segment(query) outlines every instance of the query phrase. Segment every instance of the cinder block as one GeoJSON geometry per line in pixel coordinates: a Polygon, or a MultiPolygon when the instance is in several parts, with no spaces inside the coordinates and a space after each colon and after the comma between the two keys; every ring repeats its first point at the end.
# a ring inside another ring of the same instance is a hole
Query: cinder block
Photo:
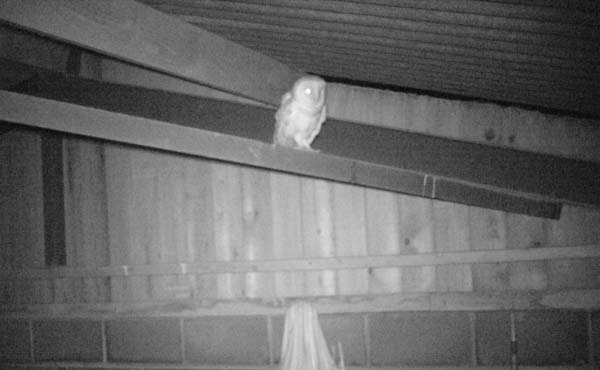
{"type": "Polygon", "coordinates": [[[0,320],[0,361],[23,362],[30,360],[29,325],[26,320],[0,320]]]}
{"type": "Polygon", "coordinates": [[[106,322],[107,349],[109,361],[134,362],[182,362],[181,349],[180,328],[178,319],[165,318],[140,318],[138,319],[119,319],[106,322]]]}
{"type": "Polygon", "coordinates": [[[34,322],[33,326],[34,344],[34,357],[36,361],[102,361],[102,346],[101,323],[97,321],[87,320],[43,320],[34,322]]]}
{"type": "Polygon", "coordinates": [[[470,363],[471,346],[469,317],[467,313],[459,312],[441,312],[423,313],[404,312],[400,313],[376,313],[369,316],[371,358],[372,364],[376,366],[397,365],[424,365],[466,365],[470,363]]]}
{"type": "Polygon", "coordinates": [[[577,365],[587,363],[588,352],[587,341],[587,318],[585,312],[567,311],[535,311],[531,312],[523,312],[516,315],[516,326],[519,363],[523,365],[537,365],[541,366],[556,365],[577,365]]]}
{"type": "Polygon", "coordinates": [[[482,312],[476,314],[476,319],[477,361],[478,365],[492,366],[493,365],[509,365],[511,362],[511,353],[510,312],[482,312]]]}
{"type": "Polygon", "coordinates": [[[235,317],[206,317],[185,321],[185,353],[186,361],[205,364],[221,364],[236,365],[240,364],[255,365],[265,365],[269,363],[269,354],[267,324],[266,316],[237,316],[235,317]]]}
{"type": "MultiPolygon", "coordinates": [[[[345,366],[362,366],[366,365],[366,347],[364,335],[364,317],[360,314],[323,314],[319,316],[319,321],[324,335],[330,351],[332,346],[336,346],[337,352],[337,343],[340,342],[343,346],[345,366]]],[[[284,316],[277,316],[273,318],[273,328],[274,356],[277,363],[280,361],[283,336],[284,323],[285,321],[284,316]]],[[[336,354],[336,361],[337,363],[339,354],[336,354]]]]}

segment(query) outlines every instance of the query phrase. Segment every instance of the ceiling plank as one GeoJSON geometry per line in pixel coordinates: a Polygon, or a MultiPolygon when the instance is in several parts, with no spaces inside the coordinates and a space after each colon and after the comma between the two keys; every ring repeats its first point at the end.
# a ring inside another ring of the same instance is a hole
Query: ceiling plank
{"type": "MultiPolygon", "coordinates": [[[[368,158],[357,159],[331,154],[297,150],[265,143],[264,134],[270,136],[272,111],[267,109],[226,102],[220,102],[195,98],[194,103],[198,110],[188,110],[177,103],[171,111],[183,113],[178,117],[189,117],[193,122],[180,122],[176,124],[57,101],[0,90],[0,126],[3,121],[101,139],[201,157],[209,158],[358,185],[394,191],[408,194],[541,217],[559,218],[561,205],[543,200],[538,195],[509,193],[500,188],[484,187],[480,184],[448,179],[388,164],[380,164],[368,158]],[[252,138],[236,136],[234,132],[244,132],[252,138]],[[209,130],[215,128],[225,128],[226,133],[209,130]],[[204,123],[209,127],[196,128],[204,123]]],[[[96,97],[109,96],[113,103],[131,107],[131,98],[119,92],[87,91],[96,97]]],[[[154,113],[164,112],[150,94],[142,98],[154,113]]],[[[86,97],[85,89],[71,88],[70,92],[78,99],[86,97]]],[[[175,101],[158,91],[160,99],[172,105],[175,101]]],[[[338,122],[340,127],[350,124],[345,122],[338,122]]],[[[64,86],[54,86],[64,92],[64,86]]]]}
{"type": "Polygon", "coordinates": [[[55,0],[0,0],[0,21],[116,58],[252,99],[278,106],[281,96],[301,74],[264,55],[131,0],[79,1],[55,0]]]}

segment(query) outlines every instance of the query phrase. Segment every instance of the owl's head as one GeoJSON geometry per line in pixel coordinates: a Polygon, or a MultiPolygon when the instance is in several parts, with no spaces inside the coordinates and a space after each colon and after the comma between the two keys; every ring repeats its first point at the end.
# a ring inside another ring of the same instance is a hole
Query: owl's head
{"type": "Polygon", "coordinates": [[[326,84],[324,80],[316,76],[303,76],[294,83],[293,92],[294,98],[304,103],[317,106],[323,105],[325,100],[326,84]]]}

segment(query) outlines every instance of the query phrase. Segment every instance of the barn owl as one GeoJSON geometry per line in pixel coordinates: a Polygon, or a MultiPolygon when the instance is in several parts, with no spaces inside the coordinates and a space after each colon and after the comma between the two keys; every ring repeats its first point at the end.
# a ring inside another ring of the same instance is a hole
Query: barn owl
{"type": "Polygon", "coordinates": [[[319,133],[322,125],[326,118],[325,93],[325,81],[318,77],[314,76],[305,76],[297,80],[294,84],[291,90],[283,95],[280,108],[276,112],[275,117],[276,121],[273,141],[276,144],[300,149],[311,150],[311,144],[319,133]]]}

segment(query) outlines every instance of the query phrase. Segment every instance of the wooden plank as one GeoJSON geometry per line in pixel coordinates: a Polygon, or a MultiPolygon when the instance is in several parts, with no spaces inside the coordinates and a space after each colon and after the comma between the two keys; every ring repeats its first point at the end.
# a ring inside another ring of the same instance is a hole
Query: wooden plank
{"type": "MultiPolygon", "coordinates": [[[[212,188],[211,163],[193,158],[185,158],[186,177],[185,186],[185,202],[187,230],[186,235],[186,246],[187,252],[185,261],[192,264],[205,261],[212,261],[216,260],[214,218],[214,210],[212,188]]],[[[188,281],[190,288],[191,297],[215,297],[217,290],[217,281],[215,275],[202,275],[190,274],[188,281]]]]}
{"type": "MultiPolygon", "coordinates": [[[[0,136],[0,262],[2,270],[20,268],[45,268],[45,241],[43,203],[42,147],[40,134],[27,130],[12,130],[0,136]]],[[[0,286],[0,302],[9,303],[51,303],[54,297],[51,282],[45,280],[33,281],[17,281],[11,282],[3,282],[0,286]]]]}
{"type": "MultiPolygon", "coordinates": [[[[469,208],[465,205],[436,201],[434,201],[433,208],[434,234],[434,242],[436,252],[444,252],[470,249],[469,238],[469,208]]],[[[450,266],[446,265],[436,267],[436,290],[443,291],[472,291],[472,286],[471,265],[462,265],[450,266]]]]}
{"type": "MultiPolygon", "coordinates": [[[[303,258],[301,212],[302,202],[299,176],[276,173],[270,173],[270,180],[272,215],[273,246],[274,258],[282,259],[303,258]]],[[[304,272],[295,270],[291,265],[286,265],[283,269],[279,269],[275,276],[275,297],[303,296],[305,292],[304,272]]]]}
{"type": "MultiPolygon", "coordinates": [[[[551,245],[573,246],[600,241],[600,211],[594,209],[566,206],[561,218],[562,219],[551,222],[548,229],[548,244],[551,245]]],[[[552,289],[573,288],[587,288],[598,284],[600,277],[600,259],[592,259],[578,260],[548,261],[547,266],[550,286],[552,289]]]]}
{"type": "Polygon", "coordinates": [[[63,137],[59,135],[51,133],[43,133],[41,142],[42,148],[42,158],[43,197],[44,201],[43,207],[44,217],[45,247],[45,265],[51,267],[66,265],[65,220],[64,197],[63,154],[63,137]]]}
{"type": "MultiPolygon", "coordinates": [[[[600,180],[594,175],[600,171],[600,163],[587,162],[479,144],[470,143],[419,134],[328,119],[313,147],[325,153],[379,165],[384,169],[392,168],[432,176],[432,182],[427,189],[429,195],[442,199],[449,194],[461,196],[461,185],[479,184],[482,189],[502,188],[507,192],[538,194],[538,199],[551,199],[600,205],[600,180]]],[[[30,82],[19,87],[18,91],[30,94],[148,118],[161,120],[271,143],[273,124],[273,111],[266,108],[127,86],[46,75],[43,80],[30,82]]],[[[357,176],[371,177],[384,175],[377,168],[357,168],[357,176]]],[[[472,206],[486,200],[487,194],[483,193],[469,198],[472,206]]],[[[414,185],[423,194],[422,177],[414,185]]],[[[459,125],[455,118],[448,118],[448,124],[459,125]]]]}
{"type": "MultiPolygon", "coordinates": [[[[117,145],[106,145],[105,150],[106,181],[110,264],[116,266],[126,264],[147,263],[143,248],[136,239],[136,227],[139,222],[136,210],[137,202],[143,199],[143,193],[141,188],[139,196],[135,187],[137,174],[134,175],[135,164],[134,163],[136,154],[133,149],[117,145]]],[[[125,268],[121,277],[111,277],[111,300],[115,302],[133,300],[148,299],[150,295],[149,286],[147,277],[129,276],[125,268]]]]}
{"type": "MultiPolygon", "coordinates": [[[[301,179],[302,195],[302,221],[304,258],[323,258],[335,256],[335,239],[333,222],[332,183],[324,180],[306,179],[301,179]]],[[[305,276],[306,280],[306,295],[312,296],[319,295],[335,295],[337,290],[336,273],[333,269],[314,272],[306,272],[305,276]]]]}
{"type": "MultiPolygon", "coordinates": [[[[249,260],[262,260],[273,258],[273,234],[272,227],[270,179],[269,173],[259,169],[241,168],[242,209],[243,223],[242,259],[249,260]]],[[[267,273],[252,273],[245,274],[245,292],[244,296],[252,298],[273,296],[275,275],[267,273]]]]}
{"type": "MultiPolygon", "coordinates": [[[[469,207],[469,217],[470,243],[472,248],[476,250],[503,250],[507,248],[506,239],[506,214],[503,212],[473,207],[469,207]]],[[[473,289],[480,292],[503,290],[507,288],[503,277],[506,276],[507,263],[494,263],[492,264],[482,264],[472,265],[473,281],[473,289]]]]}
{"type": "MultiPolygon", "coordinates": [[[[164,368],[180,370],[241,370],[245,369],[250,370],[276,370],[278,367],[274,365],[208,365],[196,364],[192,365],[182,364],[159,364],[146,365],[146,368],[152,369],[157,368],[163,369],[164,368]]],[[[39,362],[40,366],[47,370],[55,369],[57,370],[65,368],[74,369],[83,369],[87,368],[100,369],[113,369],[117,367],[120,369],[131,369],[140,370],[140,364],[133,364],[113,362],[109,364],[105,363],[98,363],[90,362],[85,364],[73,362],[39,362]]],[[[462,370],[465,368],[461,366],[403,366],[398,366],[373,367],[355,366],[346,366],[346,368],[353,370],[439,370],[462,370]]],[[[559,365],[555,366],[519,366],[520,369],[527,370],[579,370],[588,368],[576,365],[572,366],[568,365],[559,365]]],[[[506,366],[470,366],[469,369],[476,370],[506,370],[506,366]]],[[[16,363],[9,363],[10,369],[21,369],[36,368],[35,366],[16,363]]]]}
{"type": "MultiPolygon", "coordinates": [[[[400,241],[399,228],[400,220],[398,199],[398,195],[394,193],[371,189],[366,189],[366,217],[367,243],[369,255],[395,255],[400,254],[400,241]]],[[[386,268],[384,269],[369,269],[369,292],[374,294],[389,293],[396,293],[401,291],[401,270],[397,268],[386,268]]]]}
{"type": "MultiPolygon", "coordinates": [[[[242,246],[242,200],[240,176],[240,166],[218,163],[213,163],[211,171],[214,208],[215,251],[216,261],[237,261],[244,258],[240,255],[242,246]]],[[[217,298],[225,299],[244,296],[245,282],[236,274],[227,273],[217,275],[217,298]]]]}
{"type": "MultiPolygon", "coordinates": [[[[548,229],[549,225],[547,220],[520,215],[511,214],[507,214],[506,222],[507,242],[508,248],[527,249],[538,249],[548,245],[548,229]]],[[[549,288],[547,265],[546,261],[522,261],[508,264],[505,281],[511,289],[520,290],[543,290],[549,288]]]]}
{"type": "Polygon", "coordinates": [[[278,105],[283,94],[301,74],[266,56],[134,1],[126,0],[111,0],[99,2],[75,2],[63,0],[39,1],[32,0],[24,1],[2,0],[0,4],[0,20],[23,28],[103,54],[169,74],[274,105],[278,105]]]}
{"type": "MultiPolygon", "coordinates": [[[[108,232],[108,226],[106,202],[104,148],[102,144],[88,140],[76,139],[65,139],[64,145],[65,171],[65,213],[67,260],[67,266],[84,267],[100,267],[109,265],[108,232]]],[[[87,302],[107,301],[110,297],[110,279],[83,278],[83,296],[79,297],[80,301],[87,302]]]]}
{"type": "MultiPolygon", "coordinates": [[[[320,314],[345,313],[420,311],[484,311],[507,310],[538,310],[563,308],[568,309],[597,309],[600,305],[600,289],[568,290],[556,292],[496,292],[487,294],[468,292],[441,292],[371,295],[313,297],[304,299],[313,305],[320,314]]],[[[12,304],[0,306],[0,318],[19,317],[48,317],[57,318],[66,317],[73,319],[82,317],[103,318],[130,317],[177,317],[189,318],[207,316],[232,316],[283,315],[295,298],[283,298],[275,300],[271,299],[201,300],[122,302],[86,304],[64,304],[30,305],[12,304]]]]}
{"type": "MultiPolygon", "coordinates": [[[[186,231],[184,194],[185,196],[185,174],[181,157],[170,154],[148,152],[145,157],[142,166],[146,182],[152,189],[148,197],[144,201],[143,206],[152,217],[146,220],[142,230],[149,235],[149,241],[146,246],[149,263],[171,263],[186,262],[179,258],[184,256],[186,231]]],[[[169,274],[161,276],[153,276],[150,280],[152,298],[167,299],[176,297],[189,298],[189,288],[185,283],[185,278],[183,276],[184,283],[180,285],[180,277],[174,274],[169,274]]],[[[144,184],[138,187],[144,188],[144,184]]]]}
{"type": "MultiPolygon", "coordinates": [[[[302,151],[266,144],[261,142],[173,124],[59,102],[4,91],[0,91],[0,117],[6,121],[93,137],[199,156],[203,156],[255,166],[345,182],[390,190],[412,193],[420,196],[431,197],[435,195],[435,188],[428,179],[435,179],[410,170],[404,170],[322,153],[302,151]],[[54,112],[50,118],[47,114],[48,110],[54,112]],[[112,122],[109,126],[98,122],[112,122]]],[[[560,206],[527,197],[504,194],[500,190],[478,188],[476,184],[460,184],[462,189],[458,198],[452,197],[448,200],[463,202],[470,200],[463,197],[465,189],[471,189],[477,193],[480,199],[507,210],[526,211],[537,216],[557,217],[557,210],[560,206]]]]}
{"type": "MultiPolygon", "coordinates": [[[[600,245],[595,245],[582,246],[488,250],[426,253],[372,256],[339,256],[332,258],[287,258],[281,255],[283,251],[276,251],[276,259],[257,261],[247,260],[225,261],[209,261],[193,263],[155,264],[127,264],[93,268],[76,268],[60,267],[53,269],[35,268],[0,271],[0,280],[37,279],[115,276],[147,276],[171,274],[187,274],[191,273],[208,274],[262,272],[337,270],[402,267],[453,265],[485,263],[520,262],[596,258],[600,257],[600,245]]],[[[425,243],[418,238],[432,238],[417,234],[412,244],[425,243]]],[[[286,251],[297,255],[301,249],[286,251]]],[[[294,225],[288,227],[293,230],[294,225]]],[[[276,237],[283,238],[283,234],[276,237]]]]}
{"type": "MultiPolygon", "coordinates": [[[[398,205],[400,212],[400,224],[399,224],[401,243],[401,252],[404,254],[421,254],[426,255],[434,252],[434,246],[433,201],[421,198],[399,195],[398,200],[398,205]]],[[[421,267],[407,267],[402,269],[402,291],[431,291],[435,289],[435,274],[436,270],[434,266],[423,266],[421,267]]]]}
{"type": "MultiPolygon", "coordinates": [[[[351,256],[366,256],[367,252],[366,222],[365,213],[365,189],[361,187],[335,183],[333,186],[333,201],[335,242],[336,256],[340,257],[351,256]]],[[[338,294],[364,294],[368,292],[368,273],[367,269],[362,269],[347,271],[343,269],[337,272],[338,294]]]]}

